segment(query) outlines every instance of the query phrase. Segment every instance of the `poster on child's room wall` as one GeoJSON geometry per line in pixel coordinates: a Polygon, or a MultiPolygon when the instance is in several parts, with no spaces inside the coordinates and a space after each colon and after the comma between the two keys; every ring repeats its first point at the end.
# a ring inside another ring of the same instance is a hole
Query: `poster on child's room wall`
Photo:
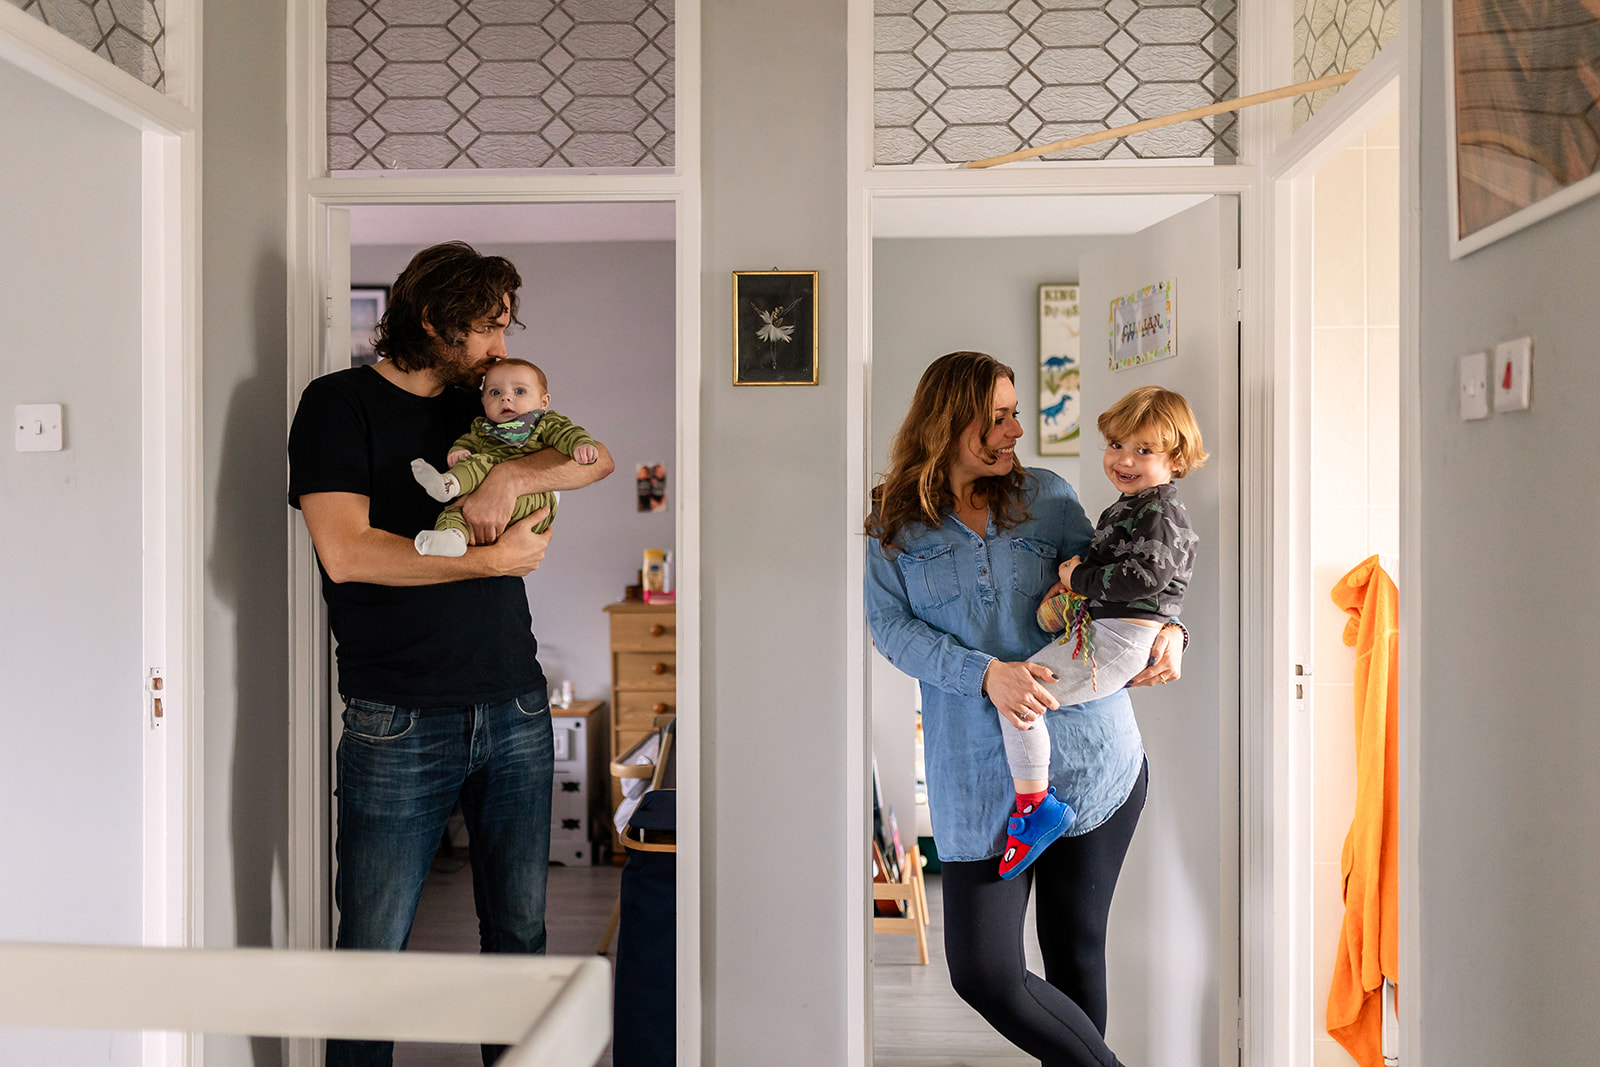
{"type": "Polygon", "coordinates": [[[1079,293],[1077,285],[1046,284],[1039,286],[1039,453],[1048,456],[1070,456],[1079,454],[1080,334],[1079,293]]]}
{"type": "Polygon", "coordinates": [[[1174,304],[1174,280],[1168,280],[1147,286],[1111,301],[1109,318],[1109,366],[1112,371],[1120,371],[1135,366],[1175,357],[1174,304]]]}
{"type": "Polygon", "coordinates": [[[667,481],[667,469],[665,464],[660,462],[639,463],[636,468],[636,495],[638,512],[661,512],[667,509],[666,485],[667,481]]]}

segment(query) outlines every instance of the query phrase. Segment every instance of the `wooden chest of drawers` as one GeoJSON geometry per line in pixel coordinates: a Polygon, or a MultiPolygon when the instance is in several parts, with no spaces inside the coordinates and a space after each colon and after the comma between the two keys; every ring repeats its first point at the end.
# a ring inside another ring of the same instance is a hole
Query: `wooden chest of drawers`
{"type": "MultiPolygon", "coordinates": [[[[657,715],[676,715],[676,606],[626,601],[604,607],[610,618],[612,679],[609,759],[615,760],[651,731],[657,715]]],[[[620,782],[611,780],[611,811],[621,802],[620,782]]],[[[614,846],[620,851],[620,840],[614,840],[614,846]]]]}

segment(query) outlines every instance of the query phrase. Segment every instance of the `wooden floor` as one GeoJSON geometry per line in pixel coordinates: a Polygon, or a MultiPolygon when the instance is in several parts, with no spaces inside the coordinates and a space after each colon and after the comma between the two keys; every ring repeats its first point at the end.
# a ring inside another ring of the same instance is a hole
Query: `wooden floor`
{"type": "MultiPolygon", "coordinates": [[[[587,955],[595,952],[618,898],[621,868],[609,866],[550,868],[547,902],[547,951],[553,955],[587,955]]],[[[410,942],[411,951],[477,952],[478,934],[469,866],[437,861],[424,889],[410,942]]],[[[477,1045],[398,1043],[394,1058],[395,1067],[481,1067],[481,1055],[477,1045]]],[[[598,1063],[602,1067],[612,1067],[609,1047],[598,1063]]]]}
{"type": "MultiPolygon", "coordinates": [[[[926,885],[931,922],[928,930],[929,966],[919,966],[915,937],[908,935],[874,935],[874,1054],[873,1067],[1037,1067],[1038,1061],[1030,1058],[992,1030],[986,1022],[956,995],[950,984],[943,948],[941,883],[937,874],[927,876],[926,885]]],[[[1037,954],[1033,915],[1030,908],[1025,939],[1030,969],[1042,974],[1042,963],[1037,954]]]]}
{"type": "MultiPolygon", "coordinates": [[[[1032,1060],[994,1032],[951,988],[943,952],[941,883],[937,874],[926,878],[932,924],[928,928],[930,964],[918,965],[915,938],[907,935],[874,935],[874,1067],[1036,1067],[1032,1060]]],[[[553,867],[550,872],[547,918],[549,953],[561,955],[582,955],[594,952],[616,902],[621,869],[608,867],[553,867]]],[[[412,950],[476,952],[478,940],[469,867],[439,863],[425,886],[411,940],[412,950]]],[[[395,1067],[481,1067],[478,1046],[402,1043],[396,1046],[395,1067]]],[[[1030,968],[1041,973],[1030,909],[1026,937],[1030,968]]],[[[609,1048],[598,1064],[611,1066],[609,1048]]]]}

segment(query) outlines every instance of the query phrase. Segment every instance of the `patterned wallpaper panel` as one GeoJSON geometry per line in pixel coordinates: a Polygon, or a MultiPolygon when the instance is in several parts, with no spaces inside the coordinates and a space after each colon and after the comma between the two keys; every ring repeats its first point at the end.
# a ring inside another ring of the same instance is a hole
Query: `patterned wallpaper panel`
{"type": "MultiPolygon", "coordinates": [[[[1294,36],[1294,81],[1298,82],[1363,68],[1398,31],[1402,0],[1296,0],[1294,36]]],[[[1294,100],[1292,126],[1296,130],[1339,89],[1334,88],[1299,96],[1294,100]]]]}
{"type": "MultiPolygon", "coordinates": [[[[1237,95],[1236,0],[875,0],[875,162],[879,165],[963,162],[1146,119],[1237,95]]],[[[1228,114],[1076,149],[1046,159],[1159,158],[1210,158],[1231,163],[1237,155],[1236,117],[1228,114]]]]}
{"type": "Polygon", "coordinates": [[[6,0],[155,89],[164,90],[165,41],[164,36],[166,0],[6,0]]]}
{"type": "Polygon", "coordinates": [[[329,166],[332,171],[469,168],[616,167],[672,166],[674,158],[674,0],[327,0],[329,166]]]}

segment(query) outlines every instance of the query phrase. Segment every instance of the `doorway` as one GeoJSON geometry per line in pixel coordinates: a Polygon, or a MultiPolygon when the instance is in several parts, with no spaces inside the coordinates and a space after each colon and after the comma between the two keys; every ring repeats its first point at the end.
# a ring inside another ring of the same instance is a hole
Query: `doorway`
{"type": "MultiPolygon", "coordinates": [[[[1202,542],[1211,558],[1183,615],[1201,639],[1177,690],[1139,693],[1135,700],[1152,770],[1150,797],[1120,882],[1108,945],[1112,974],[1109,1043],[1132,1062],[1214,1063],[1234,1046],[1238,1003],[1238,745],[1237,644],[1238,209],[1235,198],[1185,194],[881,198],[871,201],[870,457],[874,473],[885,469],[888,445],[924,366],[944,352],[966,348],[989,352],[1014,367],[1025,435],[1018,447],[1019,463],[1052,469],[1078,488],[1091,521],[1114,496],[1099,469],[1094,416],[1135,385],[1159,382],[1185,393],[1196,408],[1213,461],[1183,485],[1192,514],[1205,512],[1202,542]],[[1076,284],[1081,298],[1080,456],[1041,454],[1040,286],[1076,284]],[[1175,279],[1185,330],[1177,359],[1111,372],[1104,326],[1111,301],[1155,282],[1175,279]]],[[[938,939],[938,876],[927,878],[934,920],[929,947],[934,959],[924,968],[905,937],[880,933],[872,939],[872,1054],[881,1062],[1033,1062],[989,1029],[950,989],[938,939]]],[[[871,653],[871,742],[885,807],[893,804],[902,836],[930,836],[917,775],[916,684],[871,653]]]]}
{"type": "MultiPolygon", "coordinates": [[[[1347,617],[1330,596],[1342,579],[1373,555],[1397,587],[1401,582],[1401,260],[1399,111],[1393,91],[1323,133],[1318,152],[1289,182],[1291,259],[1289,303],[1295,420],[1292,561],[1296,676],[1290,737],[1296,784],[1290,809],[1293,864],[1292,911],[1296,919],[1292,1064],[1338,1067],[1356,1062],[1328,1033],[1328,1002],[1344,916],[1342,850],[1357,806],[1356,739],[1352,727],[1356,650],[1343,642],[1347,617]]],[[[1388,1033],[1398,1025],[1391,1012],[1388,1033]]]]}
{"type": "MultiPolygon", "coordinates": [[[[611,653],[606,606],[621,601],[637,578],[644,549],[676,550],[681,486],[678,476],[678,282],[677,211],[672,201],[440,205],[358,204],[331,209],[327,260],[334,308],[349,308],[350,318],[330,329],[324,372],[370,360],[360,312],[382,302],[387,287],[418,249],[445,239],[464,239],[482,253],[509,257],[523,278],[519,316],[528,329],[507,336],[508,354],[538,364],[548,376],[551,406],[585,427],[611,450],[618,473],[578,493],[562,495],[549,564],[525,579],[541,664],[550,683],[556,736],[557,783],[547,924],[553,954],[594,954],[614,911],[619,871],[611,863],[611,653]],[[640,499],[634,472],[642,466],[651,470],[649,499],[640,499]],[[570,706],[558,706],[565,683],[573,691],[570,706]]],[[[453,820],[419,905],[412,948],[475,953],[477,936],[464,826],[453,820]]],[[[476,1047],[401,1046],[395,1061],[416,1066],[478,1062],[476,1047]]],[[[325,755],[332,757],[340,725],[337,685],[331,679],[324,696],[330,710],[325,755]]],[[[334,808],[331,771],[325,766],[323,841],[332,842],[334,808]]],[[[330,935],[338,920],[328,895],[330,935]]],[[[324,892],[332,892],[332,850],[324,892]]]]}

